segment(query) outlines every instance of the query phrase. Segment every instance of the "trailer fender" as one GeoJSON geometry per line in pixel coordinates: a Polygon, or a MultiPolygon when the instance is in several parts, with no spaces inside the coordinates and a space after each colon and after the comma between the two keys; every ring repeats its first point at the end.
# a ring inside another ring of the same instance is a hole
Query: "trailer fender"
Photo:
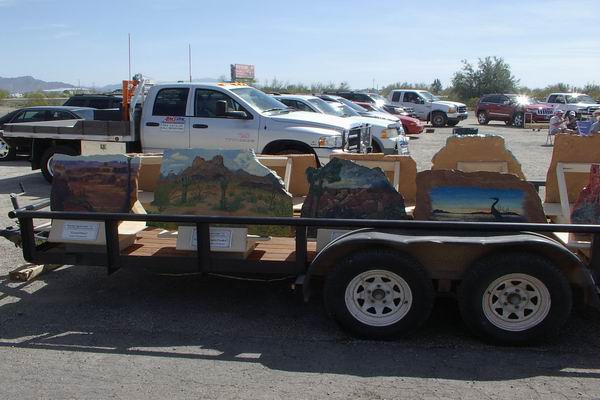
{"type": "Polygon", "coordinates": [[[468,262],[464,267],[465,271],[477,259],[498,251],[521,251],[537,253],[547,258],[557,265],[565,274],[572,285],[582,289],[585,303],[600,309],[600,300],[596,286],[590,270],[585,266],[579,258],[558,241],[544,235],[532,232],[507,233],[497,232],[481,232],[481,236],[474,236],[472,232],[458,232],[454,231],[438,232],[434,235],[425,231],[387,231],[366,228],[349,232],[332,241],[319,252],[308,268],[303,283],[303,294],[306,302],[310,297],[310,284],[312,276],[316,274],[326,274],[336,263],[340,259],[352,253],[368,248],[378,248],[410,253],[411,246],[424,243],[444,245],[464,245],[477,246],[478,257],[468,262]]]}

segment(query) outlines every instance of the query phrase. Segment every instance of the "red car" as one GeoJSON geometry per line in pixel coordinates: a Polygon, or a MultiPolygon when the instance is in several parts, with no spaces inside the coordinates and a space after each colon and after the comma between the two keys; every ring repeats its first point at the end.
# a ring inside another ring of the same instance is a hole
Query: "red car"
{"type": "MultiPolygon", "coordinates": [[[[422,133],[425,128],[425,122],[419,120],[419,119],[408,116],[393,114],[395,117],[399,118],[402,123],[405,134],[418,134],[422,133]]],[[[383,111],[375,106],[375,105],[370,103],[360,102],[355,101],[354,103],[364,108],[370,112],[376,112],[378,113],[383,112],[387,113],[387,111],[383,111]]]]}
{"type": "Polygon", "coordinates": [[[546,104],[539,103],[528,97],[515,94],[489,94],[481,97],[476,108],[476,113],[479,124],[485,125],[490,121],[503,121],[508,125],[513,125],[516,127],[523,127],[525,122],[548,122],[553,113],[553,107],[546,104]]]}

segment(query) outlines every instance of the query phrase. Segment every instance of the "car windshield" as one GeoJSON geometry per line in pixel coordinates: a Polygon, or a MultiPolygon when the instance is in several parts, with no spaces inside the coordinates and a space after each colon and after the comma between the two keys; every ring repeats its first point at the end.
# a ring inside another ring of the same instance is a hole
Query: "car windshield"
{"type": "Polygon", "coordinates": [[[428,92],[419,92],[420,96],[424,97],[426,100],[431,101],[439,101],[439,98],[435,96],[428,92]]]}
{"type": "Polygon", "coordinates": [[[567,95],[566,98],[567,103],[571,104],[580,103],[595,104],[596,102],[591,96],[587,95],[567,95]]]}
{"type": "Polygon", "coordinates": [[[331,104],[319,98],[311,98],[307,101],[315,106],[318,110],[325,114],[343,117],[344,115],[343,111],[337,107],[332,106],[331,104]]]}
{"type": "Polygon", "coordinates": [[[360,114],[360,113],[364,113],[368,112],[368,110],[356,104],[349,100],[340,97],[335,99],[353,110],[360,114]]]}
{"type": "Polygon", "coordinates": [[[240,97],[256,109],[262,112],[265,112],[281,110],[290,110],[287,106],[263,92],[251,87],[245,87],[243,88],[239,88],[231,89],[231,91],[240,97]]]}

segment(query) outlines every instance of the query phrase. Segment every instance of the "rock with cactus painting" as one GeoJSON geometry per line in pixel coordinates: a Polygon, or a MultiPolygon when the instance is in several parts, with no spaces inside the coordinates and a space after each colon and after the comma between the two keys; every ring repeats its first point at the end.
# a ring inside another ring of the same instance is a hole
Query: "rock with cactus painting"
{"type": "Polygon", "coordinates": [[[333,157],[330,162],[323,167],[318,169],[312,168],[306,169],[310,187],[308,195],[303,204],[301,217],[333,218],[360,219],[384,219],[395,220],[407,218],[403,196],[392,187],[382,169],[364,167],[351,161],[333,157]]]}
{"type": "Polygon", "coordinates": [[[583,189],[580,193],[576,202],[575,202],[571,216],[571,222],[575,224],[600,224],[600,165],[596,164],[592,164],[590,170],[590,175],[588,184],[583,189]]]}
{"type": "Polygon", "coordinates": [[[147,211],[168,214],[213,215],[236,216],[272,216],[289,217],[293,215],[292,206],[292,196],[285,191],[283,182],[273,171],[260,164],[252,150],[167,149],[164,153],[159,177],[154,196],[154,200],[147,211]]]}
{"type": "Polygon", "coordinates": [[[522,222],[543,223],[547,222],[540,199],[533,185],[511,174],[505,174],[494,172],[478,172],[468,173],[452,170],[433,170],[417,173],[417,201],[413,218],[421,220],[479,222],[522,222]]]}
{"type": "Polygon", "coordinates": [[[118,212],[126,213],[130,211],[137,200],[138,179],[140,163],[139,158],[116,154],[111,155],[72,156],[57,154],[53,157],[52,168],[54,173],[51,192],[51,210],[55,211],[118,212]]]}

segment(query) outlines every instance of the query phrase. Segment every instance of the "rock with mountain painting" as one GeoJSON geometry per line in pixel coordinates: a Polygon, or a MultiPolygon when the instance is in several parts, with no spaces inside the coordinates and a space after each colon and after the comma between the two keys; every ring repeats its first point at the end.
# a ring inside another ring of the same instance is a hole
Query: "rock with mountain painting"
{"type": "Polygon", "coordinates": [[[164,153],[159,177],[152,203],[147,211],[168,214],[213,215],[234,216],[258,216],[289,217],[293,216],[292,203],[292,196],[285,190],[283,182],[275,173],[260,163],[252,150],[167,149],[164,153]]]}
{"type": "Polygon", "coordinates": [[[333,157],[330,162],[320,169],[308,168],[307,173],[310,187],[308,195],[303,204],[301,212],[301,217],[364,219],[406,219],[404,199],[392,186],[381,169],[361,166],[351,161],[333,157]]]}
{"type": "Polygon", "coordinates": [[[530,184],[514,175],[494,172],[478,172],[468,173],[452,170],[433,170],[417,173],[417,201],[413,218],[421,220],[479,222],[528,222],[543,223],[547,222],[540,199],[534,187],[530,184]]]}

